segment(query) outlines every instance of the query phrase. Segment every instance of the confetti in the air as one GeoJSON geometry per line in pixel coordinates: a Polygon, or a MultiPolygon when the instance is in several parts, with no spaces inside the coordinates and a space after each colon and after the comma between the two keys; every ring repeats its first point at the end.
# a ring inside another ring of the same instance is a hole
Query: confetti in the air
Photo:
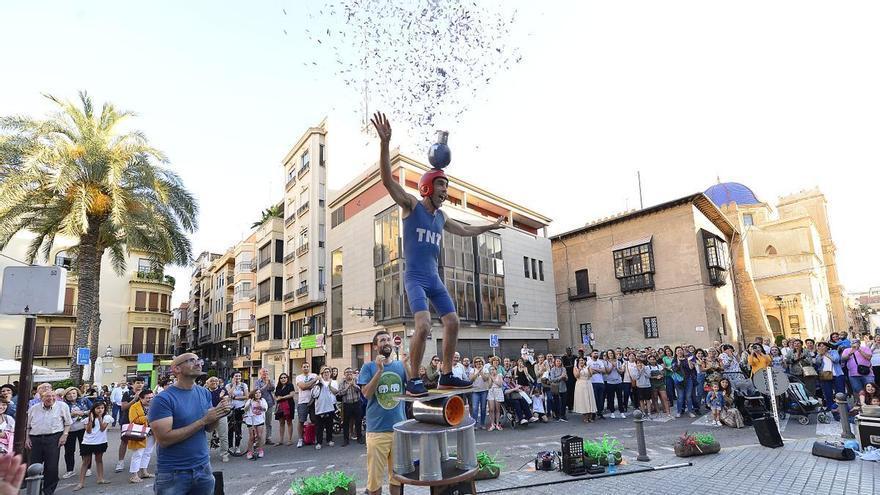
{"type": "Polygon", "coordinates": [[[426,144],[432,142],[437,125],[455,125],[481,91],[486,89],[496,75],[522,60],[519,48],[508,43],[517,12],[505,12],[501,3],[493,3],[429,0],[330,0],[305,6],[307,17],[303,34],[313,47],[314,60],[304,61],[303,65],[329,70],[349,87],[363,95],[365,103],[358,111],[365,120],[369,111],[384,110],[398,128],[408,127],[413,138],[426,144]]]}

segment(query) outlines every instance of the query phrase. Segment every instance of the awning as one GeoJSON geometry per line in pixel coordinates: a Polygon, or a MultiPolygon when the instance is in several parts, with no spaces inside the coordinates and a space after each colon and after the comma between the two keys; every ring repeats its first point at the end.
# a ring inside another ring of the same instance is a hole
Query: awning
{"type": "Polygon", "coordinates": [[[650,236],[640,238],[625,242],[617,244],[612,246],[611,250],[614,251],[625,249],[632,247],[649,243],[652,241],[652,235],[648,235],[650,236]]]}

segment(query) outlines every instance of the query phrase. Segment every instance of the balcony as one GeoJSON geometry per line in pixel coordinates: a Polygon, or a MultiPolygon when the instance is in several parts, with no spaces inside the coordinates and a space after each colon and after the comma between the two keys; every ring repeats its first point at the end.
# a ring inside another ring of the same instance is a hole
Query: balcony
{"type": "Polygon", "coordinates": [[[293,175],[291,175],[289,179],[287,181],[285,185],[285,190],[291,189],[290,188],[294,185],[295,185],[297,181],[297,177],[293,175]]]}
{"type": "Polygon", "coordinates": [[[133,274],[133,280],[161,284],[170,286],[174,288],[176,281],[171,275],[165,275],[161,272],[139,270],[133,274]]]}
{"type": "Polygon", "coordinates": [[[233,298],[233,304],[248,300],[252,300],[254,296],[254,289],[247,289],[245,290],[241,290],[234,293],[233,298]]]}
{"type": "MultiPolygon", "coordinates": [[[[74,346],[70,345],[42,345],[44,346],[34,348],[34,357],[70,357],[74,356],[74,346]]],[[[15,359],[21,359],[21,345],[16,345],[14,351],[15,359]]]]}
{"type": "Polygon", "coordinates": [[[727,271],[721,268],[715,267],[709,267],[709,278],[711,285],[718,287],[726,285],[727,281],[727,271]]]}
{"type": "Polygon", "coordinates": [[[307,295],[308,293],[308,285],[303,285],[296,289],[296,297],[302,297],[307,295]]]}
{"type": "Polygon", "coordinates": [[[623,277],[619,279],[621,292],[631,292],[643,290],[654,290],[654,284],[653,273],[648,272],[640,274],[623,277]]]}
{"type": "Polygon", "coordinates": [[[233,310],[233,302],[232,304],[231,302],[226,304],[226,312],[232,312],[233,310]]]}
{"type": "Polygon", "coordinates": [[[269,301],[270,299],[270,295],[266,294],[268,295],[259,296],[258,299],[258,305],[261,305],[269,301]]]}
{"type": "Polygon", "coordinates": [[[297,178],[302,178],[309,170],[309,163],[305,163],[299,170],[297,173],[297,178]]]}
{"type": "Polygon", "coordinates": [[[225,276],[226,280],[226,286],[230,286],[234,285],[234,273],[232,270],[228,270],[230,271],[227,271],[225,276]]]}
{"type": "Polygon", "coordinates": [[[199,344],[207,343],[211,341],[211,335],[209,331],[204,332],[206,333],[200,335],[198,341],[199,344]]]}
{"type": "Polygon", "coordinates": [[[297,210],[297,213],[296,211],[297,216],[301,216],[305,214],[309,209],[309,202],[307,201],[301,205],[297,210]]]}
{"type": "Polygon", "coordinates": [[[596,297],[596,284],[592,283],[588,285],[586,292],[582,286],[579,292],[578,288],[568,288],[568,297],[569,301],[579,300],[584,299],[596,297]]]}
{"type": "Polygon", "coordinates": [[[294,259],[294,258],[297,254],[296,252],[293,252],[286,254],[283,259],[283,261],[285,264],[290,261],[294,259]]]}
{"type": "Polygon", "coordinates": [[[55,315],[45,315],[47,316],[64,317],[68,317],[77,318],[77,306],[70,304],[64,304],[64,308],[62,313],[55,315]]]}
{"type": "Polygon", "coordinates": [[[283,301],[288,301],[294,299],[296,294],[296,291],[290,291],[286,293],[285,293],[283,297],[283,301]]]}
{"type": "Polygon", "coordinates": [[[292,224],[296,219],[296,215],[295,213],[291,213],[290,215],[286,217],[284,222],[285,226],[288,226],[292,224]]]}
{"type": "Polygon", "coordinates": [[[203,322],[208,321],[210,317],[210,313],[209,311],[205,311],[202,315],[201,318],[203,322]]]}
{"type": "Polygon", "coordinates": [[[232,329],[233,333],[239,333],[248,332],[252,331],[255,327],[255,319],[244,318],[246,319],[242,319],[234,320],[232,324],[232,329]]]}
{"type": "Polygon", "coordinates": [[[301,256],[305,254],[309,251],[309,243],[307,242],[305,243],[304,243],[296,249],[296,255],[297,257],[301,256]]]}
{"type": "Polygon", "coordinates": [[[251,267],[250,271],[253,273],[256,273],[258,269],[258,265],[257,263],[252,261],[251,263],[251,267]]]}
{"type": "Polygon", "coordinates": [[[119,355],[125,357],[135,357],[141,353],[151,353],[158,356],[170,356],[174,354],[174,346],[169,343],[162,344],[152,343],[140,344],[121,344],[119,347],[119,355]]]}
{"type": "Polygon", "coordinates": [[[243,262],[239,262],[236,266],[236,271],[239,273],[246,272],[250,272],[253,264],[251,261],[241,261],[243,262]]]}
{"type": "Polygon", "coordinates": [[[260,269],[268,265],[271,261],[271,257],[269,256],[268,256],[265,258],[260,260],[258,264],[258,268],[260,268],[260,269]]]}
{"type": "Polygon", "coordinates": [[[227,321],[225,328],[224,339],[229,339],[234,338],[233,325],[232,321],[227,321]]]}

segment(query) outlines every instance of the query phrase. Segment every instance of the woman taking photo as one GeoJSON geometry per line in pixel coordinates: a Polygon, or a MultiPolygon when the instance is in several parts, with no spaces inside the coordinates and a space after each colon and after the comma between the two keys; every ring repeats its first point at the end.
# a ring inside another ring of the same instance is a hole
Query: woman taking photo
{"type": "Polygon", "coordinates": [[[656,356],[650,355],[648,358],[648,370],[651,383],[652,396],[651,398],[653,407],[658,415],[661,411],[661,407],[658,407],[658,399],[666,416],[671,418],[670,411],[670,405],[667,394],[666,387],[666,379],[665,372],[667,371],[665,365],[657,361],[656,356]]]}
{"type": "Polygon", "coordinates": [[[318,388],[318,391],[313,390],[313,397],[315,397],[315,412],[318,418],[316,436],[316,450],[322,449],[322,442],[326,436],[327,445],[331,447],[335,445],[332,440],[333,428],[333,417],[335,413],[336,398],[335,397],[338,392],[338,385],[336,381],[331,379],[331,369],[325,366],[321,370],[320,378],[317,384],[314,388],[318,388]]]}
{"type": "Polygon", "coordinates": [[[683,347],[676,347],[674,351],[675,359],[673,362],[672,368],[677,398],[677,408],[675,417],[678,418],[687,410],[688,414],[691,418],[695,417],[693,406],[693,391],[696,374],[695,366],[693,357],[686,357],[683,347]]]}
{"type": "Polygon", "coordinates": [[[605,354],[605,359],[607,364],[606,368],[608,371],[605,377],[605,396],[607,400],[607,407],[610,413],[611,418],[617,418],[617,411],[615,411],[615,399],[616,401],[616,407],[619,411],[622,418],[625,418],[625,405],[623,397],[623,373],[624,369],[622,363],[618,361],[617,356],[613,350],[608,350],[605,354]]]}
{"type": "Polygon", "coordinates": [[[295,412],[294,400],[296,393],[294,388],[287,373],[281,373],[278,379],[274,394],[277,406],[276,407],[275,416],[278,420],[280,433],[279,444],[293,445],[292,438],[294,430],[292,423],[295,412]],[[284,441],[286,431],[288,436],[287,442],[284,441]]]}
{"type": "Polygon", "coordinates": [[[591,370],[587,366],[584,358],[578,358],[573,369],[573,373],[576,379],[574,393],[574,399],[573,412],[582,415],[582,421],[588,423],[594,422],[598,409],[591,381],[591,370]]]}
{"type": "Polygon", "coordinates": [[[74,471],[75,463],[75,453],[77,442],[82,450],[82,442],[85,432],[86,424],[90,409],[92,404],[88,400],[80,398],[80,390],[75,387],[69,387],[64,392],[64,403],[68,406],[73,423],[71,424],[67,440],[64,445],[65,451],[64,455],[67,471],[63,476],[64,480],[77,475],[74,471]]]}

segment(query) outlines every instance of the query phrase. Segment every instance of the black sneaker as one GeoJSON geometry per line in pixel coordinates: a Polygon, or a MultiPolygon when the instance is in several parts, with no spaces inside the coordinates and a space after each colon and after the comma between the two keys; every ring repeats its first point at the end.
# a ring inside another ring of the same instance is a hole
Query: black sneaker
{"type": "Polygon", "coordinates": [[[453,389],[464,389],[472,387],[472,382],[466,380],[460,379],[456,377],[450,372],[450,373],[440,375],[438,383],[438,389],[446,390],[453,389]]]}
{"type": "Polygon", "coordinates": [[[413,379],[406,382],[405,395],[411,397],[423,397],[429,395],[429,393],[427,389],[424,385],[421,379],[413,379]]]}

